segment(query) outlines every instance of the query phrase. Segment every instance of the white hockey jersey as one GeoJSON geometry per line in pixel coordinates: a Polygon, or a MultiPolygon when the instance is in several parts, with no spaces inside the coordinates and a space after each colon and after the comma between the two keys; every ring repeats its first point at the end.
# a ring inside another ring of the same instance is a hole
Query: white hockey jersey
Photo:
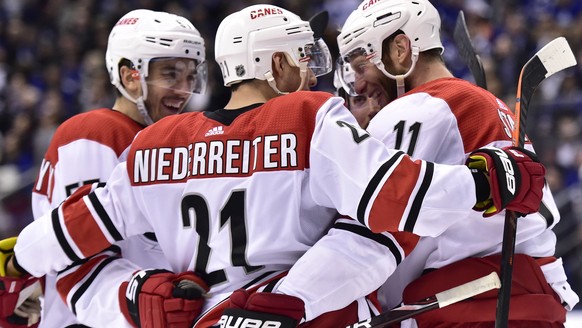
{"type": "MultiPolygon", "coordinates": [[[[174,272],[193,270],[202,275],[211,287],[208,308],[219,301],[222,294],[258,281],[275,271],[287,270],[324,235],[335,222],[336,212],[356,219],[376,232],[404,230],[427,235],[441,232],[464,218],[475,203],[475,185],[469,169],[463,165],[448,166],[412,160],[401,151],[390,150],[359,127],[341,99],[322,92],[297,92],[270,100],[266,103],[235,111],[220,110],[212,113],[188,113],[166,118],[140,132],[131,146],[126,163],[118,164],[104,188],[82,188],[59,207],[26,227],[19,237],[15,250],[19,264],[29,272],[37,276],[61,270],[71,263],[96,253],[125,238],[153,231],[174,272]]],[[[381,233],[361,248],[350,242],[343,248],[345,231],[359,236],[358,229],[337,229],[326,236],[326,243],[333,252],[318,251],[321,255],[313,281],[300,281],[288,291],[305,301],[307,318],[346,306],[357,296],[363,296],[378,287],[405,253],[391,235],[381,233]],[[358,262],[362,262],[369,271],[347,266],[358,262]]]]}
{"type": "MultiPolygon", "coordinates": [[[[96,109],[73,117],[61,124],[55,134],[43,159],[32,194],[32,206],[34,217],[37,218],[58,206],[80,186],[95,183],[105,183],[116,165],[125,160],[127,149],[134,137],[144,127],[122,113],[109,109],[96,109]]],[[[65,286],[70,293],[67,302],[71,308],[70,312],[56,290],[56,276],[47,275],[42,303],[42,313],[40,327],[48,327],[61,328],[78,322],[73,313],[77,314],[84,324],[94,325],[95,316],[87,312],[83,303],[102,304],[111,315],[102,317],[116,327],[130,327],[118,310],[116,293],[105,293],[106,290],[115,291],[118,285],[140,267],[149,267],[164,268],[169,267],[155,241],[139,235],[118,243],[119,248],[115,248],[107,252],[108,256],[102,256],[82,265],[85,271],[77,285],[65,286]],[[121,251],[127,260],[118,258],[121,251]]],[[[67,270],[62,276],[77,272],[80,266],[75,266],[67,270]]],[[[86,230],[77,232],[85,235],[86,230]]]]}
{"type": "MultiPolygon", "coordinates": [[[[511,145],[511,134],[514,122],[513,114],[503,102],[490,93],[466,81],[453,78],[444,78],[427,83],[412,90],[383,108],[372,120],[367,129],[372,136],[380,140],[389,148],[402,149],[414,158],[445,164],[463,164],[472,151],[486,146],[503,147],[511,145]]],[[[504,212],[485,219],[477,212],[470,212],[468,217],[449,227],[436,238],[422,237],[409,257],[405,259],[383,288],[384,307],[388,309],[400,303],[401,292],[408,283],[421,275],[424,269],[435,269],[468,257],[479,257],[500,253],[505,216],[504,212]]],[[[540,212],[518,219],[515,252],[527,254],[536,257],[554,256],[556,237],[551,229],[559,222],[560,216],[550,190],[546,185],[540,212]]],[[[578,302],[578,298],[569,286],[560,260],[541,267],[548,281],[570,308],[578,302]]],[[[533,151],[530,141],[525,146],[533,151]]],[[[451,197],[450,202],[458,201],[451,197]]],[[[448,218],[440,214],[441,219],[448,218]]]]}

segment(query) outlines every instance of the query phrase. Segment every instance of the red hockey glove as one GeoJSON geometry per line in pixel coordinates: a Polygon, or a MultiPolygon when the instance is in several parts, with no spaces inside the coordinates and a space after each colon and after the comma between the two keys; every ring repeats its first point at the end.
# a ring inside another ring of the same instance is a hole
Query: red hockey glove
{"type": "Polygon", "coordinates": [[[132,321],[137,327],[158,328],[168,327],[177,328],[191,328],[194,321],[201,311],[204,303],[204,295],[209,289],[202,279],[193,272],[187,272],[176,274],[166,270],[143,270],[135,273],[129,282],[124,282],[120,288],[120,302],[124,315],[132,321]]]}
{"type": "Polygon", "coordinates": [[[8,261],[14,254],[13,249],[17,239],[15,236],[7,239],[0,240],[0,327],[12,328],[13,327],[36,327],[40,316],[40,304],[38,298],[40,296],[41,290],[39,279],[28,274],[18,277],[6,277],[6,265],[8,261]]]}
{"type": "Polygon", "coordinates": [[[260,292],[249,295],[247,291],[243,289],[238,289],[230,297],[232,308],[227,308],[223,313],[219,322],[220,327],[268,327],[291,328],[297,327],[304,314],[304,304],[301,299],[283,294],[267,293],[260,292]]]}
{"type": "Polygon", "coordinates": [[[40,315],[41,309],[40,301],[37,297],[36,299],[27,299],[15,310],[13,314],[5,318],[0,318],[0,327],[5,328],[35,328],[39,326],[40,315]]]}
{"type": "Polygon", "coordinates": [[[477,188],[477,202],[474,209],[478,211],[484,211],[483,216],[488,217],[498,213],[505,208],[524,215],[538,211],[541,202],[545,180],[545,169],[535,154],[522,148],[508,147],[501,149],[492,147],[479,149],[471,153],[466,164],[473,170],[477,188]],[[482,172],[487,179],[483,179],[482,172]]]}

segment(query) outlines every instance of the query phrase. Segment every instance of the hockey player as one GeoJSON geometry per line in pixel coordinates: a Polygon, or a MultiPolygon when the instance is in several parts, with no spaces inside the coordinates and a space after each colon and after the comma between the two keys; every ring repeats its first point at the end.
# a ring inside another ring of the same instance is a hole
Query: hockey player
{"type": "MultiPolygon", "coordinates": [[[[356,82],[348,73],[340,76],[353,94],[367,95],[376,99],[383,108],[372,120],[367,129],[371,136],[381,140],[387,147],[401,149],[413,158],[448,164],[461,164],[474,157],[471,153],[481,147],[505,147],[510,145],[514,116],[507,106],[492,94],[467,82],[453,77],[446,67],[441,56],[444,49],[439,36],[440,18],[436,9],[426,0],[399,0],[395,1],[364,1],[347,19],[338,38],[338,43],[341,57],[356,73],[356,82]]],[[[504,213],[486,213],[490,217],[483,221],[475,211],[467,218],[447,228],[437,237],[423,237],[409,257],[405,259],[383,288],[386,310],[398,305],[402,295],[401,291],[406,286],[403,297],[404,302],[413,302],[499,269],[504,213]]],[[[539,212],[518,219],[516,257],[514,266],[511,308],[509,318],[511,327],[562,327],[565,320],[566,309],[571,310],[579,300],[568,284],[561,260],[554,257],[556,238],[551,228],[556,225],[560,217],[550,191],[546,185],[542,205],[539,212]]],[[[474,299],[456,304],[418,316],[415,323],[420,327],[452,326],[459,327],[477,327],[494,326],[497,293],[491,292],[474,299]]],[[[528,140],[526,148],[533,151],[532,145],[528,140]]],[[[346,68],[338,72],[350,72],[346,68]]]]}
{"type": "MultiPolygon", "coordinates": [[[[35,217],[39,217],[57,206],[82,185],[106,182],[116,164],[125,160],[126,150],[137,133],[148,125],[164,117],[181,112],[193,93],[203,93],[206,82],[206,67],[204,42],[196,28],[185,18],[171,14],[146,10],[134,10],[123,16],[112,29],[109,37],[105,59],[111,82],[117,88],[118,96],[112,108],[101,108],[77,115],[66,121],[57,129],[42,163],[34,189],[32,206],[35,217]]],[[[80,262],[60,274],[59,287],[70,293],[67,302],[69,309],[58,295],[55,275],[46,275],[41,321],[40,326],[60,328],[82,323],[93,326],[100,326],[106,321],[110,327],[131,327],[119,310],[117,293],[113,293],[125,279],[141,267],[170,268],[151,231],[119,242],[102,254],[86,263],[80,262]],[[91,304],[105,308],[97,315],[85,308],[91,304]]],[[[177,276],[170,273],[160,273],[160,279],[173,279],[177,276]]],[[[84,229],[70,231],[89,239],[84,229]]]]}
{"type": "MultiPolygon", "coordinates": [[[[389,234],[371,234],[361,223],[376,232],[405,230],[428,236],[436,229],[440,231],[464,218],[456,215],[490,199],[487,210],[496,213],[506,208],[525,213],[536,211],[540,203],[544,168],[519,149],[476,152],[484,165],[472,171],[465,165],[444,166],[420,160],[414,162],[402,152],[388,149],[361,129],[340,98],[325,93],[301,91],[316,82],[314,76],[329,71],[329,55],[321,42],[314,42],[309,24],[290,12],[272,5],[254,5],[227,17],[218,28],[215,53],[226,85],[232,88],[232,96],[225,108],[212,112],[184,114],[163,119],[137,135],[129,151],[126,162],[116,167],[105,187],[83,186],[54,211],[38,219],[22,231],[7,269],[10,274],[29,272],[35,276],[62,270],[76,260],[97,253],[117,240],[153,231],[174,272],[192,270],[202,276],[209,287],[205,307],[210,308],[239,288],[251,287],[251,291],[237,290],[225,304],[227,308],[220,320],[225,326],[233,322],[251,322],[255,325],[293,327],[303,318],[314,327],[337,327],[367,310],[365,304],[352,302],[369,293],[386,279],[385,272],[400,261],[405,252],[389,234]],[[311,272],[294,272],[294,265],[306,251],[322,255],[322,263],[312,262],[311,272]],[[335,222],[336,211],[359,220],[335,222]],[[285,280],[271,280],[293,266],[285,280]],[[79,227],[91,232],[89,239],[77,233],[79,227]],[[514,191],[506,182],[508,177],[516,182],[514,191]],[[247,294],[264,282],[259,293],[247,294]],[[335,228],[322,238],[333,223],[335,228]]],[[[146,270],[135,274],[124,292],[128,308],[140,313],[141,299],[150,290],[152,271],[146,270]]],[[[217,323],[202,315],[199,322],[217,323]]],[[[181,293],[193,290],[186,286],[181,293]]]]}
{"type": "Polygon", "coordinates": [[[366,129],[371,119],[377,114],[380,109],[380,107],[375,98],[366,95],[350,94],[346,91],[349,87],[344,87],[341,82],[354,84],[355,76],[350,65],[338,65],[334,73],[334,86],[337,91],[337,95],[345,100],[346,106],[354,116],[361,127],[366,129]],[[342,80],[338,76],[343,73],[342,80]],[[340,72],[340,70],[344,70],[344,72],[340,72]]]}

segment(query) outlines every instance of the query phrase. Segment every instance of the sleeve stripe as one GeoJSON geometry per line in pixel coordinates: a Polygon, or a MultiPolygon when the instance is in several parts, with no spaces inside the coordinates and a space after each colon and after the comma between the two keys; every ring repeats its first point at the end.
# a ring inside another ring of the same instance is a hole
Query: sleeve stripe
{"type": "Polygon", "coordinates": [[[412,232],[417,221],[422,204],[425,196],[431,183],[434,173],[434,163],[429,162],[425,162],[426,166],[424,177],[420,187],[413,202],[407,219],[404,227],[404,231],[412,232]]]}
{"type": "Polygon", "coordinates": [[[374,233],[365,227],[357,225],[345,223],[338,222],[334,224],[333,228],[348,231],[367,238],[373,240],[382,245],[386,246],[394,256],[397,264],[398,266],[402,260],[402,256],[400,251],[398,247],[393,240],[382,234],[378,234],[374,233]]]}
{"type": "Polygon", "coordinates": [[[120,247],[116,245],[111,245],[110,247],[104,250],[100,253],[94,256],[95,257],[90,257],[78,260],[73,263],[66,268],[61,271],[58,272],[58,274],[68,274],[69,271],[73,271],[78,269],[80,267],[94,258],[100,255],[106,255],[114,257],[117,256],[117,257],[121,256],[122,252],[120,247]]]}
{"type": "Polygon", "coordinates": [[[70,260],[74,262],[80,260],[80,259],[70,246],[65,236],[60,223],[59,216],[58,212],[60,207],[58,207],[53,210],[51,215],[53,227],[57,240],[65,253],[70,260]]]}
{"type": "Polygon", "coordinates": [[[398,160],[398,159],[404,155],[404,152],[400,151],[395,154],[385,163],[380,167],[374,176],[369,183],[360,201],[357,211],[357,218],[362,224],[366,225],[365,216],[366,210],[375,191],[382,180],[388,171],[398,160]]]}
{"type": "Polygon", "coordinates": [[[279,277],[269,282],[262,290],[262,292],[267,292],[271,293],[283,277],[279,277]]]}
{"type": "Polygon", "coordinates": [[[87,290],[91,284],[97,277],[98,275],[104,268],[106,266],[113,261],[119,259],[119,257],[108,257],[103,261],[99,264],[90,276],[78,289],[71,298],[70,303],[70,307],[72,312],[77,316],[76,306],[77,302],[81,297],[87,290]]]}
{"type": "Polygon", "coordinates": [[[103,207],[100,203],[95,193],[89,193],[88,197],[93,207],[110,234],[114,239],[115,241],[119,241],[123,239],[118,231],[115,227],[109,216],[103,207]]]}
{"type": "Polygon", "coordinates": [[[548,228],[552,226],[554,222],[554,217],[552,213],[543,201],[540,205],[539,211],[538,211],[541,216],[546,220],[548,228]]]}
{"type": "Polygon", "coordinates": [[[278,271],[269,271],[263,274],[262,274],[248,283],[241,287],[243,289],[247,289],[254,285],[255,284],[263,280],[267,277],[277,272],[278,271]]]}

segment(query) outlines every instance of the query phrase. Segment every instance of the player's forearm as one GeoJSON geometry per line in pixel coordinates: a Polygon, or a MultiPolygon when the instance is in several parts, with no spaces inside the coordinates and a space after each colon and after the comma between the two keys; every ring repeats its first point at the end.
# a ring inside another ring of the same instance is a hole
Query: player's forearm
{"type": "Polygon", "coordinates": [[[385,235],[379,235],[369,238],[372,233],[365,227],[358,225],[344,224],[345,229],[336,228],[320,240],[299,259],[276,290],[282,293],[300,298],[305,304],[305,311],[306,319],[310,320],[324,313],[337,310],[346,307],[358,298],[366,296],[381,286],[388,277],[395,269],[397,264],[404,256],[404,251],[397,245],[395,240],[385,235]],[[364,232],[363,235],[353,233],[358,231],[364,232]]]}
{"type": "Polygon", "coordinates": [[[78,320],[82,323],[94,327],[132,327],[121,311],[118,294],[121,284],[131,278],[133,273],[142,269],[126,259],[120,257],[110,249],[99,254],[87,262],[77,264],[70,267],[57,276],[57,289],[62,298],[66,300],[67,306],[74,309],[78,320]],[[88,279],[90,275],[95,279],[88,279]]]}
{"type": "MultiPolygon", "coordinates": [[[[65,268],[73,262],[61,247],[54,230],[51,221],[51,214],[50,212],[27,225],[19,235],[16,245],[14,248],[15,256],[19,266],[27,272],[34,276],[39,277],[46,275],[48,273],[55,273],[65,268]]],[[[14,267],[14,259],[11,259],[8,265],[9,272],[18,272],[18,267],[14,267]]]]}

